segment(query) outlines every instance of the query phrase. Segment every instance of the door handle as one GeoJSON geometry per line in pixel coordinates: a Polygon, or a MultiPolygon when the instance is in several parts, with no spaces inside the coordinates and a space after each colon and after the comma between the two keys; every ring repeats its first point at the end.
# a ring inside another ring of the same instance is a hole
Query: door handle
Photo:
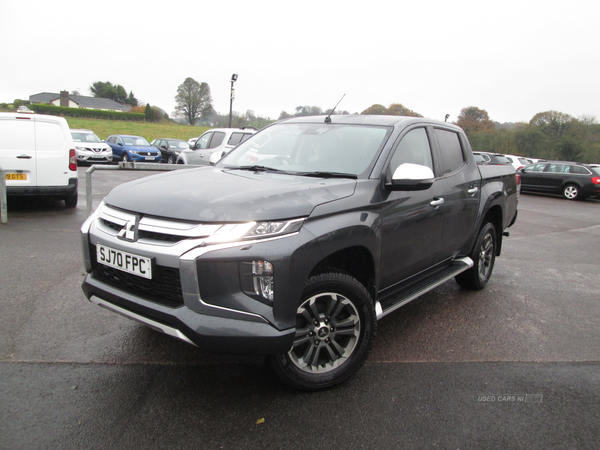
{"type": "Polygon", "coordinates": [[[472,188],[467,191],[469,195],[473,196],[479,191],[478,187],[474,187],[472,188]]]}
{"type": "Polygon", "coordinates": [[[441,205],[444,203],[444,199],[442,198],[434,198],[430,203],[430,205],[436,207],[441,205]]]}
{"type": "Polygon", "coordinates": [[[26,155],[20,155],[15,158],[19,159],[32,159],[32,156],[26,155]]]}

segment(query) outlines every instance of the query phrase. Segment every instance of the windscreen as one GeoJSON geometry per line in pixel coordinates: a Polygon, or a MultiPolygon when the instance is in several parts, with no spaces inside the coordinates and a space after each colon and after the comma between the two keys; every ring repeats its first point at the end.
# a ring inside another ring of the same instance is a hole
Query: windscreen
{"type": "Polygon", "coordinates": [[[280,123],[262,130],[240,145],[216,165],[220,167],[231,168],[261,166],[281,170],[290,173],[314,173],[325,172],[349,174],[359,176],[367,170],[391,131],[391,127],[339,124],[314,124],[280,123]]]}

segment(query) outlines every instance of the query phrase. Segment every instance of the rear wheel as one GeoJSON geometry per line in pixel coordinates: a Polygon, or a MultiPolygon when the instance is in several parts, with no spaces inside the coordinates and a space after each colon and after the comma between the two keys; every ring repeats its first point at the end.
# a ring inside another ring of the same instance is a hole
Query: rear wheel
{"type": "Polygon", "coordinates": [[[496,253],[496,230],[492,223],[487,222],[481,228],[470,256],[474,263],[473,267],[458,275],[455,278],[458,284],[463,287],[476,290],[483,289],[491,277],[495,261],[496,253]]]}
{"type": "Polygon", "coordinates": [[[376,330],[376,317],[372,299],[363,285],[352,277],[346,274],[332,272],[314,276],[309,279],[304,290],[301,303],[297,310],[295,339],[292,347],[288,352],[270,357],[266,360],[272,368],[285,383],[295,388],[305,390],[315,390],[328,388],[346,381],[364,364],[370,351],[376,330]]]}
{"type": "Polygon", "coordinates": [[[568,184],[570,185],[566,185],[563,189],[563,196],[567,199],[571,200],[575,200],[579,198],[580,196],[580,191],[578,186],[573,184],[568,184]]]}
{"type": "Polygon", "coordinates": [[[78,194],[76,193],[73,195],[69,196],[64,199],[66,207],[69,208],[73,208],[77,206],[78,200],[78,194]]]}

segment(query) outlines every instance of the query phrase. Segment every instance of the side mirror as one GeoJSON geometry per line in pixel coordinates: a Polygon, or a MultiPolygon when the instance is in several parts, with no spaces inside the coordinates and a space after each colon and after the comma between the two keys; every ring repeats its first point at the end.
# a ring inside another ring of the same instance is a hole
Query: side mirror
{"type": "Polygon", "coordinates": [[[411,191],[424,190],[428,189],[433,185],[435,177],[431,168],[421,165],[409,163],[403,163],[395,170],[390,183],[386,183],[386,188],[393,191],[411,191]]]}

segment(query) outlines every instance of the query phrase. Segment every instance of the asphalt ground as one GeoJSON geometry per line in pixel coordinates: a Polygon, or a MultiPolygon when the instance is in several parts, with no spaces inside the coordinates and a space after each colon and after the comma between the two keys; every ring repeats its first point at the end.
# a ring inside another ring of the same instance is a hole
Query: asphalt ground
{"type": "MultiPolygon", "coordinates": [[[[518,221],[511,229],[489,285],[481,292],[462,290],[452,280],[381,320],[374,346],[368,362],[348,384],[320,393],[299,393],[282,386],[258,358],[212,354],[151,330],[87,302],[80,288],[83,277],[79,229],[86,217],[84,168],[80,168],[79,207],[67,210],[61,201],[8,199],[8,224],[0,226],[0,449],[158,449],[325,448],[560,449],[600,449],[600,200],[568,201],[558,197],[521,195],[518,221]]],[[[95,171],[93,206],[115,185],[151,172],[95,171]]]]}

